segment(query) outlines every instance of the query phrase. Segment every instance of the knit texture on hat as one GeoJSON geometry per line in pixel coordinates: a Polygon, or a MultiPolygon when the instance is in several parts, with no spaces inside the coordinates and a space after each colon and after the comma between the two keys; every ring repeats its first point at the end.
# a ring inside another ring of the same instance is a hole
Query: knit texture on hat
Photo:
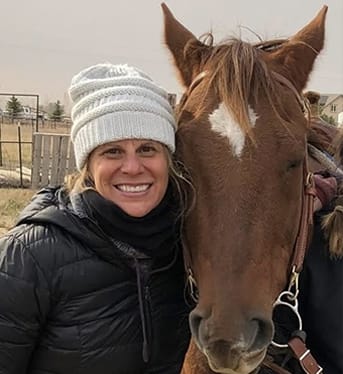
{"type": "Polygon", "coordinates": [[[73,102],[73,107],[71,115],[73,123],[71,130],[71,138],[73,142],[76,162],[78,169],[82,168],[89,154],[98,146],[113,141],[127,139],[149,139],[164,143],[173,153],[175,149],[175,137],[176,125],[172,108],[168,101],[167,92],[155,84],[150,77],[143,72],[133,67],[126,65],[98,64],[83,70],[73,78],[68,92],[73,102]]]}

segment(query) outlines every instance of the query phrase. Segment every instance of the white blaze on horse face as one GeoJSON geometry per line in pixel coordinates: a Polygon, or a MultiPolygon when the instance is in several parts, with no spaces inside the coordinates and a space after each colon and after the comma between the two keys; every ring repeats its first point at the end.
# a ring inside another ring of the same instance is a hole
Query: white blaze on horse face
{"type": "MultiPolygon", "coordinates": [[[[219,107],[212,113],[209,116],[209,120],[211,124],[211,129],[219,134],[224,137],[228,137],[233,153],[236,157],[240,157],[245,143],[245,135],[240,126],[234,119],[226,107],[224,103],[220,103],[219,107]]],[[[257,119],[258,118],[256,114],[253,109],[249,106],[248,108],[250,121],[252,127],[254,127],[257,119]]]]}

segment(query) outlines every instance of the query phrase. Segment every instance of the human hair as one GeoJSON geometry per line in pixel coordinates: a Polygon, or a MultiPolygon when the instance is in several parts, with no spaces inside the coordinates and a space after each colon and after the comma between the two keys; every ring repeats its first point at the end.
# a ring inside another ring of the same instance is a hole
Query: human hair
{"type": "MultiPolygon", "coordinates": [[[[180,215],[186,214],[193,204],[194,193],[193,193],[194,189],[189,175],[184,165],[175,158],[167,146],[163,144],[163,151],[167,159],[169,177],[171,184],[172,182],[173,189],[180,204],[180,215]]],[[[65,186],[66,191],[70,194],[73,193],[81,193],[87,190],[96,190],[92,176],[89,170],[89,162],[91,154],[90,153],[84,164],[80,171],[71,174],[66,177],[65,186]]]]}
{"type": "Polygon", "coordinates": [[[73,173],[66,176],[66,178],[64,186],[66,190],[69,194],[74,193],[81,193],[87,190],[91,189],[95,190],[94,183],[89,170],[88,163],[88,159],[87,159],[83,166],[81,170],[73,173]]]}

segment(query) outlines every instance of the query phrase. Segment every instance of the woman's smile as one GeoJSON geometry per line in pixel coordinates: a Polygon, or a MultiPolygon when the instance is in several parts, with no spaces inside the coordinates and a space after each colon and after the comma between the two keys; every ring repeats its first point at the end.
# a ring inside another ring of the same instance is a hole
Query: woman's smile
{"type": "Polygon", "coordinates": [[[89,170],[98,193],[118,206],[129,215],[136,217],[141,217],[146,215],[160,203],[167,189],[169,178],[168,159],[165,147],[160,143],[155,141],[130,139],[131,140],[123,140],[107,143],[98,147],[92,152],[89,162],[89,170]]]}
{"type": "Polygon", "coordinates": [[[115,185],[115,188],[122,192],[127,193],[141,193],[145,192],[150,188],[151,184],[138,184],[134,185],[130,184],[119,184],[115,185]]]}

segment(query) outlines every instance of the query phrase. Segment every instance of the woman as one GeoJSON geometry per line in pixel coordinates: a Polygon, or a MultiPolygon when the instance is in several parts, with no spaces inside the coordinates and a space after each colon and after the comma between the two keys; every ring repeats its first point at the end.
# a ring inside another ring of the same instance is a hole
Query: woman
{"type": "Polygon", "coordinates": [[[179,236],[179,219],[182,212],[180,180],[171,161],[175,146],[175,120],[165,92],[144,73],[126,65],[99,64],[83,70],[73,78],[69,92],[73,102],[71,135],[79,174],[64,187],[40,191],[22,213],[17,225],[0,240],[0,370],[2,374],[71,374],[125,374],[152,373],[179,374],[189,341],[188,320],[188,308],[184,299],[184,271],[179,236]]]}

